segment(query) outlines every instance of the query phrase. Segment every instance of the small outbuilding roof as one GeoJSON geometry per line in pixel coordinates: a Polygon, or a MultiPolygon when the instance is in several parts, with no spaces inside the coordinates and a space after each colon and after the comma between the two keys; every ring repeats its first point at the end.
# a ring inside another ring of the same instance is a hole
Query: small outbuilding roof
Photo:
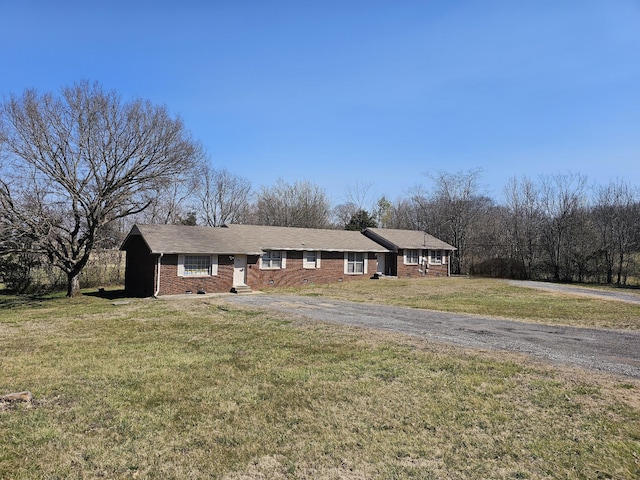
{"type": "Polygon", "coordinates": [[[174,225],[135,225],[123,243],[123,250],[133,236],[141,236],[152,253],[174,254],[179,253],[202,254],[238,254],[259,255],[268,250],[295,250],[363,252],[385,253],[389,250],[357,231],[247,225],[232,224],[224,227],[213,227],[174,225]]]}
{"type": "Polygon", "coordinates": [[[381,228],[368,228],[363,231],[364,235],[394,251],[401,249],[423,249],[446,250],[454,251],[456,248],[437,238],[423,231],[395,229],[381,228]]]}

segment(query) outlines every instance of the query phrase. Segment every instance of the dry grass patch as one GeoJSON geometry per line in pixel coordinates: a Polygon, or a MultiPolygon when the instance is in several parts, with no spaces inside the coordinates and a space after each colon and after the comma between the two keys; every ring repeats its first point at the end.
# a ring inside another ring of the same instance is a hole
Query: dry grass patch
{"type": "Polygon", "coordinates": [[[3,370],[0,393],[29,389],[37,399],[32,406],[17,405],[0,413],[0,478],[217,478],[236,479],[493,478],[638,478],[640,474],[640,383],[527,363],[525,356],[481,353],[436,345],[403,336],[302,321],[286,316],[229,307],[220,300],[197,298],[173,302],[138,300],[117,307],[104,300],[86,297],[71,301],[53,299],[41,307],[23,306],[0,310],[0,325],[5,326],[2,348],[3,370]],[[46,318],[33,312],[40,308],[49,312],[46,318]]]}
{"type": "Polygon", "coordinates": [[[476,314],[485,316],[524,320],[552,324],[604,328],[640,329],[640,305],[568,294],[549,292],[511,285],[502,280],[451,277],[402,280],[385,280],[353,282],[276,289],[280,293],[290,293],[304,295],[325,296],[337,299],[402,306],[450,312],[476,314]]]}

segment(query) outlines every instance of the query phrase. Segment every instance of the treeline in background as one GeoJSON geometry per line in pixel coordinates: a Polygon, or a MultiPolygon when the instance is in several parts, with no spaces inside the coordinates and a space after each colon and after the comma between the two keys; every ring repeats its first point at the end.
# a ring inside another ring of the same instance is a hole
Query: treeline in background
{"type": "MultiPolygon", "coordinates": [[[[638,187],[620,178],[601,185],[578,173],[555,173],[532,178],[514,176],[497,196],[485,193],[481,169],[458,172],[441,171],[424,178],[426,182],[396,199],[373,193],[372,185],[359,184],[346,188],[342,203],[333,204],[322,187],[307,180],[288,182],[282,179],[255,189],[249,180],[212,162],[181,121],[164,108],[140,99],[125,101],[114,91],[105,91],[99,84],[84,81],[62,89],[58,94],[27,90],[21,95],[10,95],[0,106],[0,289],[24,292],[67,286],[67,296],[74,296],[84,287],[122,283],[124,271],[122,254],[118,248],[134,223],[167,223],[216,227],[236,223],[293,227],[361,230],[368,227],[422,230],[456,247],[451,264],[452,274],[637,286],[640,280],[640,196],[638,187]]],[[[434,171],[431,165],[423,165],[424,171],[434,171]]]]}

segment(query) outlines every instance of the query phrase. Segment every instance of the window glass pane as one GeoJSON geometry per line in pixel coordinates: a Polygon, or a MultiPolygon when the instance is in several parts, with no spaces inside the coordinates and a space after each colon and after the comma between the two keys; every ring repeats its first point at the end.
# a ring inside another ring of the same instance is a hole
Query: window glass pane
{"type": "Polygon", "coordinates": [[[262,260],[262,264],[263,268],[281,268],[282,260],[282,252],[278,251],[268,251],[263,255],[262,260]]]}
{"type": "Polygon", "coordinates": [[[306,251],[305,253],[304,251],[303,267],[306,268],[316,268],[317,266],[317,252],[315,251],[306,251]]]}
{"type": "Polygon", "coordinates": [[[418,252],[419,251],[414,249],[412,250],[407,250],[406,255],[406,263],[411,264],[417,264],[419,260],[418,252]]]}
{"type": "Polygon", "coordinates": [[[185,256],[184,261],[184,275],[210,275],[210,256],[185,256]]]}
{"type": "Polygon", "coordinates": [[[355,252],[349,252],[347,258],[347,273],[364,273],[364,254],[355,252]]]}

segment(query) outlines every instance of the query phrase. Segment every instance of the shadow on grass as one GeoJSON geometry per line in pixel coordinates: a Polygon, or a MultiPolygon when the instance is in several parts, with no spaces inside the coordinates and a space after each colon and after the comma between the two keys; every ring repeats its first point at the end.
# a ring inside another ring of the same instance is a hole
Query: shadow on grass
{"type": "Polygon", "coordinates": [[[130,295],[127,295],[124,288],[118,289],[106,289],[100,288],[96,291],[90,292],[83,292],[83,296],[87,296],[105,299],[110,300],[114,300],[126,298],[130,298],[130,295]]]}
{"type": "MultiPolygon", "coordinates": [[[[21,307],[40,307],[53,300],[58,300],[66,297],[64,291],[42,293],[26,294],[18,294],[10,292],[6,290],[0,290],[0,310],[5,309],[9,309],[21,307]]],[[[126,294],[124,288],[118,289],[105,289],[101,288],[94,291],[83,291],[81,295],[90,297],[99,298],[111,301],[125,298],[129,298],[126,294]]]]}
{"type": "Polygon", "coordinates": [[[60,294],[51,293],[35,294],[16,294],[2,290],[0,290],[0,309],[10,309],[20,307],[39,307],[52,300],[61,298],[60,294]]]}

